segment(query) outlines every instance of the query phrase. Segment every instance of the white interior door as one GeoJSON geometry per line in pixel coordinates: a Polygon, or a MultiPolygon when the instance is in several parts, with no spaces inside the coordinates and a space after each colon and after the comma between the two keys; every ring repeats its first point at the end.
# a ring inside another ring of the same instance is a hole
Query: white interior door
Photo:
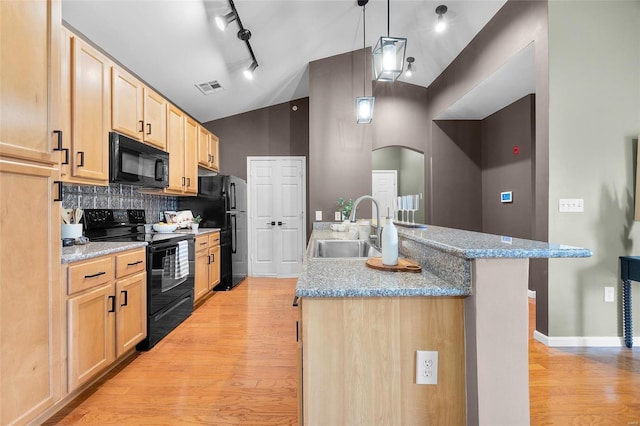
{"type": "Polygon", "coordinates": [[[294,277],[298,275],[301,268],[305,247],[306,234],[305,217],[306,193],[305,157],[248,157],[249,218],[250,276],[294,277]]]}
{"type": "Polygon", "coordinates": [[[397,170],[372,170],[372,196],[378,201],[381,210],[380,214],[381,218],[388,216],[395,217],[394,206],[394,201],[397,196],[397,170]]]}

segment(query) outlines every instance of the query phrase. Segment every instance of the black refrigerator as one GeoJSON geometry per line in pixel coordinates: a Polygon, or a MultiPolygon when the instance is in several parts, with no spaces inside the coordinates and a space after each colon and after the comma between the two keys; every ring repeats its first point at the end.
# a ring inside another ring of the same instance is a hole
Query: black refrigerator
{"type": "Polygon", "coordinates": [[[222,291],[230,290],[237,285],[247,276],[248,268],[247,225],[246,207],[247,203],[246,182],[242,179],[234,176],[218,175],[216,176],[199,176],[198,181],[198,197],[179,198],[178,203],[179,210],[191,210],[194,216],[199,215],[203,218],[200,228],[221,228],[221,263],[220,268],[221,278],[220,282],[213,290],[222,291]]]}

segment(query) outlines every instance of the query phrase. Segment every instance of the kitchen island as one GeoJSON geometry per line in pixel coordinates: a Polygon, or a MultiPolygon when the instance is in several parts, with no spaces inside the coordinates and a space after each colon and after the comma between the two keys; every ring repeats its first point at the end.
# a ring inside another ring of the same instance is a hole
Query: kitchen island
{"type": "Polygon", "coordinates": [[[529,258],[562,257],[589,257],[591,251],[581,248],[432,226],[425,229],[398,228],[400,255],[418,261],[424,270],[420,273],[383,272],[367,268],[364,259],[333,259],[312,257],[312,246],[317,239],[347,239],[347,233],[330,231],[325,224],[316,224],[310,240],[304,265],[297,284],[296,296],[300,297],[300,333],[299,346],[302,378],[301,419],[309,424],[529,424],[528,355],[528,318],[527,291],[529,258]],[[437,385],[416,385],[416,350],[438,351],[437,385]]]}

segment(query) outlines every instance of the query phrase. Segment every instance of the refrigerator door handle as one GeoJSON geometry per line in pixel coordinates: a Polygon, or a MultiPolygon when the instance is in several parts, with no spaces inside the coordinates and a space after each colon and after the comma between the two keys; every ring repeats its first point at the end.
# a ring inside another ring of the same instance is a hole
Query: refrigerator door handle
{"type": "Polygon", "coordinates": [[[232,204],[230,209],[232,210],[236,210],[237,208],[236,204],[237,200],[236,193],[236,184],[233,182],[231,182],[230,185],[230,190],[232,198],[230,199],[232,200],[231,203],[232,204]]]}
{"type": "Polygon", "coordinates": [[[234,255],[237,251],[237,215],[233,214],[229,216],[233,219],[233,226],[231,242],[232,240],[232,246],[231,250],[234,255]]]}

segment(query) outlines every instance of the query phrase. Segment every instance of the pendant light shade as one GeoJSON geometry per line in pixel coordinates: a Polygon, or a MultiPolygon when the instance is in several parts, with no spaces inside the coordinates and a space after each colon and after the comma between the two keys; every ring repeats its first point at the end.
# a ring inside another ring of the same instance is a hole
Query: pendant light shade
{"type": "Polygon", "coordinates": [[[370,124],[372,121],[375,101],[375,97],[371,96],[366,96],[367,63],[366,59],[367,55],[366,44],[366,5],[369,0],[358,0],[358,5],[363,7],[363,83],[363,96],[359,97],[356,97],[356,116],[358,124],[370,124]]]}
{"type": "Polygon", "coordinates": [[[382,81],[394,81],[402,74],[404,65],[407,38],[387,37],[380,37],[380,38],[373,51],[373,68],[375,80],[382,81]]]}
{"type": "Polygon", "coordinates": [[[357,97],[356,100],[357,124],[370,124],[372,121],[375,101],[375,97],[369,96],[371,97],[364,96],[360,97],[357,97]]]}

